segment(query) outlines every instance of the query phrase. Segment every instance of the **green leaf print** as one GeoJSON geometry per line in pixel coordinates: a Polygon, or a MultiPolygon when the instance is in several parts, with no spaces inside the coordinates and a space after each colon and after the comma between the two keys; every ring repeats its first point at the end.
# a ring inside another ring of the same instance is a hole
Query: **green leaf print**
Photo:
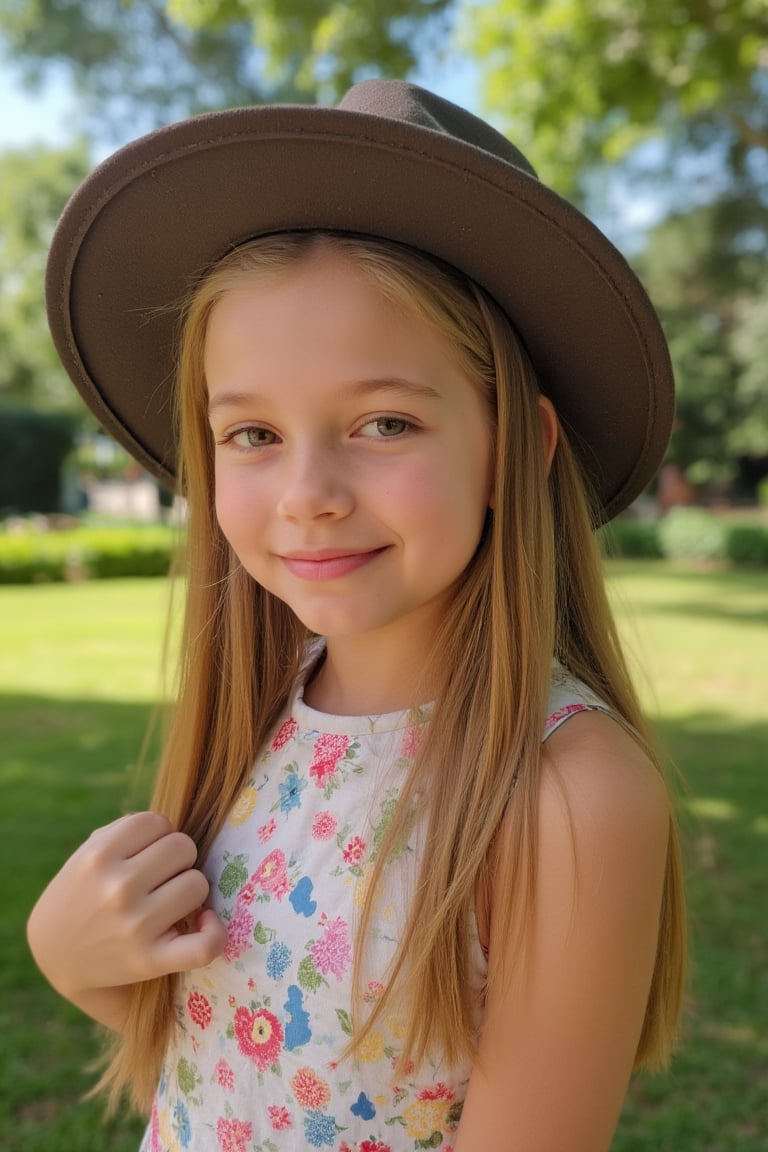
{"type": "Polygon", "coordinates": [[[442,1144],[443,1140],[442,1134],[437,1131],[432,1133],[429,1139],[424,1140],[418,1139],[414,1142],[417,1148],[423,1148],[427,1149],[432,1148],[437,1148],[442,1144]]]}
{"type": "Polygon", "coordinates": [[[456,1101],[449,1109],[446,1119],[447,1126],[452,1129],[457,1127],[461,1118],[463,1107],[463,1101],[456,1101]]]}
{"type": "Polygon", "coordinates": [[[253,932],[254,940],[258,943],[263,945],[268,943],[275,932],[269,932],[259,920],[255,925],[253,932]]]}
{"type": "Polygon", "coordinates": [[[298,967],[298,981],[299,985],[303,990],[313,992],[317,991],[322,985],[326,983],[323,976],[317,971],[311,956],[306,956],[301,961],[298,967]]]}
{"type": "Polygon", "coordinates": [[[190,1063],[183,1055],[179,1060],[177,1070],[177,1079],[179,1087],[184,1095],[189,1096],[195,1089],[198,1083],[202,1083],[202,1078],[195,1064],[190,1063]]]}
{"type": "Polygon", "coordinates": [[[336,1013],[340,1026],[345,1035],[352,1036],[352,1023],[350,1014],[344,1009],[337,1008],[336,1013]]]}
{"type": "MultiPolygon", "coordinates": [[[[242,886],[248,880],[248,871],[245,864],[246,856],[239,854],[226,863],[218,882],[219,892],[226,898],[231,898],[242,886]]],[[[225,860],[229,855],[225,852],[225,860]]]]}

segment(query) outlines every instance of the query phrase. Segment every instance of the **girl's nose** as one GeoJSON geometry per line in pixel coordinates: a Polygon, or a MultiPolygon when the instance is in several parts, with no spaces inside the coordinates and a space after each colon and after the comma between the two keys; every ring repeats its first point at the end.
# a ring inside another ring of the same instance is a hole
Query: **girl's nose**
{"type": "Polygon", "coordinates": [[[288,457],[277,507],[278,515],[290,520],[311,520],[321,517],[343,518],[352,511],[354,500],[348,470],[336,454],[329,449],[313,448],[294,452],[288,457]]]}

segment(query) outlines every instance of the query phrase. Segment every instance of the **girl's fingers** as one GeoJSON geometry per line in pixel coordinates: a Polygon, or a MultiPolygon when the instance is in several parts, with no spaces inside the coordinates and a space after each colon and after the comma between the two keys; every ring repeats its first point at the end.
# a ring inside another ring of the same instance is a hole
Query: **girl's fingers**
{"type": "Polygon", "coordinates": [[[159,966],[157,974],[186,971],[207,966],[224,951],[227,940],[227,930],[211,909],[206,909],[195,916],[193,928],[190,932],[170,934],[164,939],[158,941],[154,957],[159,966]]]}
{"type": "Polygon", "coordinates": [[[93,832],[80,851],[95,854],[101,854],[105,863],[117,860],[127,860],[144,851],[147,847],[172,833],[174,829],[167,817],[155,812],[140,812],[125,816],[93,832]]]}
{"type": "Polygon", "coordinates": [[[147,897],[142,918],[143,922],[142,933],[148,941],[162,940],[167,934],[173,931],[175,926],[193,916],[204,904],[208,896],[209,886],[205,876],[198,870],[190,869],[169,880],[147,897]]]}
{"type": "Polygon", "coordinates": [[[126,872],[131,884],[135,886],[137,893],[150,893],[159,888],[174,877],[193,868],[197,859],[197,847],[191,838],[181,832],[171,832],[149,845],[126,861],[126,872]]]}

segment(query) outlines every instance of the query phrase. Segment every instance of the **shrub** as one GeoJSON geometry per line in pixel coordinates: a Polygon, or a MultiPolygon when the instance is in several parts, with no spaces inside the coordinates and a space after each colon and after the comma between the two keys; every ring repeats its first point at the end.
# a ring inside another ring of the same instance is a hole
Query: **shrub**
{"type": "Polygon", "coordinates": [[[59,511],[61,496],[61,473],[64,460],[73,448],[76,430],[76,418],[65,412],[40,412],[30,409],[9,406],[0,409],[0,510],[15,513],[46,513],[59,511]]]}
{"type": "Polygon", "coordinates": [[[725,547],[726,527],[723,521],[719,520],[710,512],[701,508],[680,507],[671,509],[659,523],[659,540],[663,556],[668,559],[706,561],[719,560],[725,558],[725,547]]]}
{"type": "Polygon", "coordinates": [[[733,564],[748,566],[768,566],[768,525],[754,524],[733,524],[728,526],[725,539],[725,552],[727,557],[733,564]]]}
{"type": "Polygon", "coordinates": [[[176,539],[176,530],[162,526],[126,526],[113,528],[83,528],[60,532],[42,532],[28,531],[18,535],[0,535],[0,584],[14,584],[59,581],[70,579],[155,576],[168,574],[176,539]]]}
{"type": "Polygon", "coordinates": [[[649,558],[657,559],[662,556],[659,540],[657,522],[652,520],[643,520],[626,517],[614,520],[601,531],[601,541],[604,551],[611,556],[627,558],[649,558]]]}

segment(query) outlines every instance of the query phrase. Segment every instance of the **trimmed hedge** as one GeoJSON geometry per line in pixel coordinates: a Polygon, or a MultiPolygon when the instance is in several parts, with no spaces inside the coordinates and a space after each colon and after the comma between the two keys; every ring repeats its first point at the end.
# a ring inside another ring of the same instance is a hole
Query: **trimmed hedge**
{"type": "Polygon", "coordinates": [[[77,424],[75,416],[67,412],[42,412],[17,406],[2,406],[0,410],[0,514],[52,513],[60,511],[61,493],[61,474],[64,461],[74,447],[77,424]]]}
{"type": "Polygon", "coordinates": [[[629,558],[659,558],[680,561],[705,562],[727,561],[737,566],[768,567],[768,523],[746,523],[719,517],[704,508],[674,508],[659,520],[640,520],[629,518],[619,518],[601,530],[600,536],[604,551],[609,556],[629,558]]]}
{"type": "Polygon", "coordinates": [[[100,579],[167,575],[178,535],[177,529],[158,525],[106,528],[80,528],[58,532],[42,532],[26,531],[19,534],[8,533],[0,535],[0,584],[18,584],[95,578],[100,579]]]}

